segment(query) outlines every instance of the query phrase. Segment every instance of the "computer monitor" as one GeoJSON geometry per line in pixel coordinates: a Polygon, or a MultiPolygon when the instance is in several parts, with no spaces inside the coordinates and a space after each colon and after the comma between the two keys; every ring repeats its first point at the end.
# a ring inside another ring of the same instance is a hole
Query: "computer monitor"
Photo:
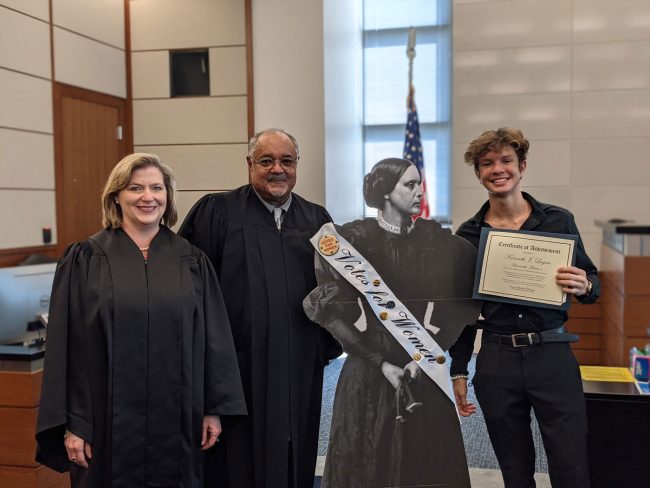
{"type": "Polygon", "coordinates": [[[38,321],[41,314],[47,316],[49,310],[50,298],[54,275],[56,268],[56,263],[43,264],[4,268],[0,268],[0,344],[12,344],[21,343],[31,337],[27,326],[32,322],[38,321]]]}

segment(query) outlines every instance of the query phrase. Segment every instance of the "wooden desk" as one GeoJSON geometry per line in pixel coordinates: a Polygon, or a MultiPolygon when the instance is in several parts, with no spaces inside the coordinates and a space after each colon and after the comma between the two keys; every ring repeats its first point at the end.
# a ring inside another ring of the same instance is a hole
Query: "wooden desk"
{"type": "Polygon", "coordinates": [[[0,485],[4,488],[69,488],[69,478],[67,474],[60,474],[35,462],[34,457],[36,448],[35,433],[42,377],[42,350],[34,350],[29,354],[12,354],[12,350],[0,345],[0,485]]]}
{"type": "Polygon", "coordinates": [[[583,381],[586,399],[589,428],[588,444],[591,484],[592,488],[610,488],[614,487],[639,488],[650,486],[648,479],[650,456],[650,395],[639,395],[633,383],[618,383],[583,381]]]}

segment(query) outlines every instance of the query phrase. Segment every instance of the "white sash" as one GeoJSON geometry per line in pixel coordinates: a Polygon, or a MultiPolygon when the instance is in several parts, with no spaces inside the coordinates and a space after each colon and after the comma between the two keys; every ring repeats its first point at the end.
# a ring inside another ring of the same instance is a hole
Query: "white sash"
{"type": "Polygon", "coordinates": [[[455,401],[449,373],[445,364],[445,357],[442,349],[415,317],[387,286],[373,267],[353,246],[337,233],[333,223],[327,223],[309,240],[323,258],[342,276],[359,291],[367,301],[377,318],[417,364],[436,384],[447,396],[455,406],[455,401]]]}

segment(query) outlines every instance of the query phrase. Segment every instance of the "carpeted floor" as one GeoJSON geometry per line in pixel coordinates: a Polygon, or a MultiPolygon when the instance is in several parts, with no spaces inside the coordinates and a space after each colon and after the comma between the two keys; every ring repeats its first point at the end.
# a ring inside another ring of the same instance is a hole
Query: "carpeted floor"
{"type": "MultiPolygon", "coordinates": [[[[480,406],[478,406],[476,414],[462,421],[462,429],[469,467],[477,469],[472,469],[473,475],[485,476],[486,483],[489,478],[495,475],[489,471],[482,470],[498,470],[498,464],[488,436],[480,406]]],[[[332,407],[337,380],[343,363],[344,358],[338,358],[329,365],[325,370],[322,405],[321,424],[320,428],[318,453],[321,458],[326,455],[332,411],[332,407]]],[[[538,426],[533,415],[532,426],[537,455],[536,462],[536,471],[540,473],[547,473],[547,463],[538,426]]],[[[470,399],[478,405],[471,382],[468,394],[470,399]]],[[[475,356],[469,364],[470,379],[474,372],[475,362],[475,356]]],[[[484,486],[477,484],[473,482],[474,486],[484,486]]],[[[498,484],[492,485],[488,486],[503,486],[498,484]]],[[[500,482],[500,474],[497,474],[500,482]]]]}

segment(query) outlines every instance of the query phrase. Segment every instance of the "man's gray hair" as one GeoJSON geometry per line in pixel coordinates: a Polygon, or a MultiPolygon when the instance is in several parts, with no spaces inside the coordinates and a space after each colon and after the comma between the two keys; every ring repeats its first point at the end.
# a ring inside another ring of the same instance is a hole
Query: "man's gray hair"
{"type": "Polygon", "coordinates": [[[276,128],[269,128],[256,133],[250,138],[248,145],[248,156],[252,158],[254,154],[258,147],[258,143],[259,139],[262,135],[269,134],[282,134],[288,137],[294,146],[296,154],[296,158],[300,156],[299,147],[298,143],[294,136],[282,129],[276,128]]]}

